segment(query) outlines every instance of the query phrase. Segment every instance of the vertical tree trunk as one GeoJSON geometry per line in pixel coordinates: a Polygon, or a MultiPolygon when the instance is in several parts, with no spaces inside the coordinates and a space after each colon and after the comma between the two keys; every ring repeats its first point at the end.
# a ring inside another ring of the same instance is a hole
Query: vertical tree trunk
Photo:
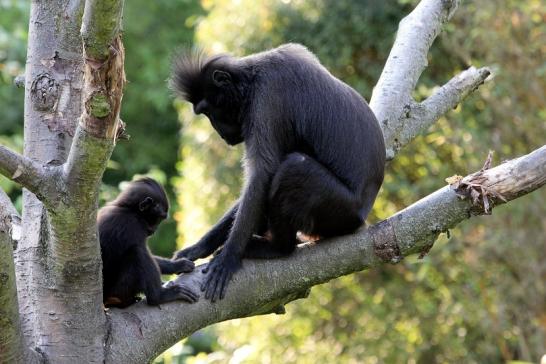
{"type": "MultiPolygon", "coordinates": [[[[101,265],[99,260],[62,265],[52,261],[51,249],[58,245],[77,244],[76,237],[51,228],[50,219],[62,219],[67,216],[50,216],[45,206],[31,193],[25,190],[23,197],[24,210],[22,239],[15,255],[19,301],[25,345],[30,350],[26,353],[25,364],[49,359],[57,363],[88,363],[103,362],[105,319],[101,303],[100,281],[101,265]]],[[[46,166],[58,166],[65,162],[81,111],[81,97],[83,74],[82,42],[79,36],[84,0],[36,1],[31,4],[25,84],[25,156],[46,166]]],[[[61,194],[58,202],[63,203],[61,194]]]]}

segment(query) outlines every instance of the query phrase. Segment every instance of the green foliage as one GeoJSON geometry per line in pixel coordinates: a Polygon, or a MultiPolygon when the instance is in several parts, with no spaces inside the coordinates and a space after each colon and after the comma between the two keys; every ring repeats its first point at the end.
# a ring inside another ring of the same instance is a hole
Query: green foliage
{"type": "MultiPolygon", "coordinates": [[[[0,110],[2,110],[2,118],[0,122],[0,144],[18,151],[22,151],[23,108],[24,90],[14,87],[14,78],[24,73],[24,69],[28,23],[29,4],[25,1],[11,0],[0,1],[0,110]]],[[[16,203],[19,210],[21,205],[21,189],[15,184],[0,175],[0,188],[4,189],[16,203]]]]}
{"type": "Polygon", "coordinates": [[[201,13],[199,1],[189,0],[180,1],[162,0],[152,1],[136,0],[126,2],[124,10],[124,43],[126,51],[126,59],[125,68],[128,82],[125,88],[121,116],[127,125],[127,132],[132,136],[128,142],[124,141],[119,142],[113,154],[110,167],[105,174],[104,181],[108,186],[117,186],[120,182],[130,180],[135,174],[160,174],[171,202],[171,217],[163,223],[150,241],[151,248],[157,255],[170,256],[176,246],[176,223],[172,217],[177,208],[171,181],[176,174],[175,166],[177,161],[180,139],[177,113],[173,106],[173,98],[168,90],[166,81],[169,76],[171,56],[175,48],[189,44],[194,36],[194,24],[191,18],[201,13]]]}

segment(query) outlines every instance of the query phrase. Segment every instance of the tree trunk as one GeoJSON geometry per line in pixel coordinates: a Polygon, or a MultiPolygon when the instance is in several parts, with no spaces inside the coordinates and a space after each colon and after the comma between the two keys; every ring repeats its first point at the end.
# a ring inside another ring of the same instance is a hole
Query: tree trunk
{"type": "MultiPolygon", "coordinates": [[[[23,237],[16,252],[17,282],[25,345],[28,349],[25,358],[26,363],[47,360],[54,362],[103,362],[104,352],[105,319],[101,306],[102,300],[100,280],[101,270],[98,248],[94,243],[93,259],[77,259],[85,255],[78,238],[95,233],[72,234],[75,225],[79,224],[75,217],[60,213],[62,201],[53,209],[53,204],[47,208],[30,192],[25,189],[23,197],[23,237]],[[73,247],[64,251],[56,251],[60,246],[73,247]],[[68,260],[62,259],[65,254],[70,256],[68,260]],[[52,220],[57,220],[58,224],[52,224],[52,220]]],[[[66,160],[81,111],[81,94],[83,83],[82,43],[79,34],[84,1],[32,1],[25,81],[25,136],[24,155],[45,166],[61,166],[66,160]]]]}

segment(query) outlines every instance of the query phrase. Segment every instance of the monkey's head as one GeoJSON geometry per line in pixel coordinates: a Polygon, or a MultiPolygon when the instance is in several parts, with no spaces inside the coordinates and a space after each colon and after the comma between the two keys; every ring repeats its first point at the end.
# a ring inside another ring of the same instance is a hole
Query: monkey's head
{"type": "Polygon", "coordinates": [[[134,212],[145,221],[148,234],[150,235],[154,233],[160,223],[168,217],[169,203],[166,194],[162,186],[154,179],[145,177],[129,183],[128,187],[123,190],[111,204],[117,206],[129,209],[134,212]]]}
{"type": "Polygon", "coordinates": [[[237,60],[229,56],[223,55],[207,58],[203,57],[203,53],[195,52],[187,52],[180,55],[174,62],[173,73],[170,85],[181,97],[193,104],[194,113],[207,115],[217,133],[230,145],[236,145],[244,141],[242,129],[242,117],[249,80],[246,72],[237,66],[237,60]]]}

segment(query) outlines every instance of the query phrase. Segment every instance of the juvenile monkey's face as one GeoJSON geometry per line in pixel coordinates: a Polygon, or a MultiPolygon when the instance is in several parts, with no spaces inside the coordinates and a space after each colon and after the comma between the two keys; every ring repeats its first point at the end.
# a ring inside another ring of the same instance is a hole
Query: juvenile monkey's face
{"type": "Polygon", "coordinates": [[[145,219],[147,223],[148,227],[148,235],[152,235],[156,230],[160,223],[168,217],[168,205],[161,196],[147,196],[139,205],[140,212],[145,219]]]}

